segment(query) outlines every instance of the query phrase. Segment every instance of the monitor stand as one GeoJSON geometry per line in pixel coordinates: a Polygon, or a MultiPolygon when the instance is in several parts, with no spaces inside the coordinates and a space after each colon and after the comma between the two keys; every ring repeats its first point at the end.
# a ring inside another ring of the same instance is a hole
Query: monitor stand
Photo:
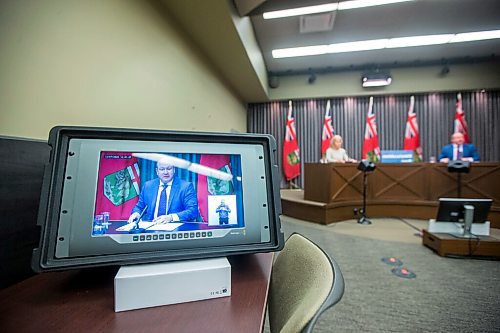
{"type": "Polygon", "coordinates": [[[474,213],[474,206],[472,205],[464,205],[464,218],[463,229],[462,233],[451,233],[451,235],[457,238],[469,239],[472,238],[480,238],[477,236],[472,234],[471,231],[473,221],[474,213]]]}

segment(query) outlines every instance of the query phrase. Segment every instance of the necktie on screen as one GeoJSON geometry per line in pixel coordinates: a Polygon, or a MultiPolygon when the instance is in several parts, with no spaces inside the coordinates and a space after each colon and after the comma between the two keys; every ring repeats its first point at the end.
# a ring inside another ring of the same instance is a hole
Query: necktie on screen
{"type": "Polygon", "coordinates": [[[461,160],[462,158],[461,145],[457,145],[457,160],[461,160]]]}
{"type": "Polygon", "coordinates": [[[166,215],[167,209],[167,196],[166,192],[168,185],[163,184],[162,186],[163,188],[160,195],[158,210],[158,216],[165,215],[166,215]]]}

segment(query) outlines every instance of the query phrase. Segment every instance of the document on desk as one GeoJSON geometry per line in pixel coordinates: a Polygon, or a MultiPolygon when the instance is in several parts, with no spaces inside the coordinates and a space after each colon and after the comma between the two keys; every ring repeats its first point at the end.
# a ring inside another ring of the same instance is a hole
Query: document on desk
{"type": "Polygon", "coordinates": [[[160,231],[172,231],[184,224],[185,223],[174,223],[170,222],[172,223],[156,224],[146,228],[147,230],[160,231]]]}
{"type": "MultiPolygon", "coordinates": [[[[185,223],[173,223],[157,224],[154,222],[148,222],[142,221],[138,223],[138,228],[144,229],[152,231],[170,231],[174,230],[180,226],[184,224],[185,223]]],[[[124,231],[128,232],[129,231],[135,226],[135,223],[130,223],[116,229],[118,231],[124,231]]]]}
{"type": "MultiPolygon", "coordinates": [[[[154,222],[150,222],[140,221],[138,224],[138,228],[148,229],[155,224],[154,222]]],[[[135,227],[135,223],[130,223],[116,229],[118,231],[129,231],[133,228],[135,227]]]]}

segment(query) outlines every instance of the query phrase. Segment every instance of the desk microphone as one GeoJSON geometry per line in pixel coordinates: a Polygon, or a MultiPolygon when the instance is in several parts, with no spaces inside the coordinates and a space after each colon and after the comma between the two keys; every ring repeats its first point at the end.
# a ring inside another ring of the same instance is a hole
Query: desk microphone
{"type": "Polygon", "coordinates": [[[133,223],[135,223],[134,227],[129,230],[129,233],[141,233],[145,231],[145,228],[139,228],[139,223],[142,218],[144,215],[148,207],[147,204],[142,211],[139,217],[138,217],[133,220],[133,223]]]}

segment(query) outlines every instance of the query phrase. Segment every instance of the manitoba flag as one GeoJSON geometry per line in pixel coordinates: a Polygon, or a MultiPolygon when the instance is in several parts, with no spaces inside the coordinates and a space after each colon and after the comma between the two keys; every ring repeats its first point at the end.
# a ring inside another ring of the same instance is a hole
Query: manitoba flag
{"type": "Polygon", "coordinates": [[[366,123],[365,136],[363,146],[362,158],[369,161],[376,162],[380,160],[380,150],[378,141],[378,137],[375,118],[375,115],[373,111],[373,97],[370,97],[366,123]]]}
{"type": "Polygon", "coordinates": [[[294,119],[292,116],[292,103],[293,102],[289,101],[289,110],[288,110],[283,151],[283,169],[285,176],[288,181],[300,175],[300,162],[298,142],[296,134],[294,119]]]}
{"type": "Polygon", "coordinates": [[[322,158],[326,158],[326,150],[329,148],[330,144],[330,140],[332,139],[334,131],[333,129],[332,122],[332,118],[330,115],[330,101],[328,100],[327,104],[326,109],[323,127],[322,136],[321,154],[322,158]]]}
{"type": "Polygon", "coordinates": [[[101,152],[99,167],[95,214],[100,214],[104,212],[109,212],[109,220],[127,220],[138,199],[140,188],[139,169],[136,157],[132,156],[132,154],[127,152],[101,152]]]}
{"type": "Polygon", "coordinates": [[[464,112],[462,108],[462,98],[460,93],[458,93],[457,96],[456,109],[454,125],[454,133],[458,132],[463,134],[464,136],[464,143],[470,143],[470,139],[469,137],[467,125],[464,112]]]}
{"type": "MultiPolygon", "coordinates": [[[[229,195],[234,194],[234,188],[231,181],[221,180],[216,178],[198,174],[197,192],[198,200],[198,205],[203,221],[208,221],[208,196],[217,195],[229,195]]],[[[200,164],[208,167],[232,174],[229,155],[213,154],[202,154],[200,160],[200,164]]]]}
{"type": "Polygon", "coordinates": [[[414,111],[414,96],[411,96],[410,104],[406,126],[404,144],[404,150],[413,150],[413,158],[414,162],[422,162],[422,150],[420,145],[420,141],[419,132],[416,114],[414,111]]]}

